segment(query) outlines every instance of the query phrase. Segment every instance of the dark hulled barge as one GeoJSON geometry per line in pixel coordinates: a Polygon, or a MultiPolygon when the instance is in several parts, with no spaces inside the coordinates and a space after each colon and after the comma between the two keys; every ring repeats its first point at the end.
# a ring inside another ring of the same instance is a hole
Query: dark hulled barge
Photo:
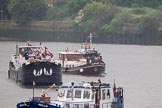
{"type": "Polygon", "coordinates": [[[35,82],[37,86],[46,86],[50,85],[54,83],[58,85],[62,83],[62,78],[61,65],[56,63],[55,62],[53,58],[53,54],[49,51],[47,47],[43,47],[42,45],[36,46],[33,45],[19,46],[17,44],[16,49],[16,54],[13,54],[9,63],[8,78],[10,78],[14,80],[22,85],[27,86],[31,86],[33,81],[35,82]]]}

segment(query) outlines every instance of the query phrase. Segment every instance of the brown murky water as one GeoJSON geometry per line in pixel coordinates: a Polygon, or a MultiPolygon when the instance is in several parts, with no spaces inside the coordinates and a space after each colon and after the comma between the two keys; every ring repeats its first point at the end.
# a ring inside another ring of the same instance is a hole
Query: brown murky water
{"type": "MultiPolygon", "coordinates": [[[[162,46],[151,46],[129,45],[122,45],[100,44],[93,44],[93,47],[100,51],[103,56],[103,59],[106,63],[106,67],[107,75],[100,78],[102,82],[108,82],[113,83],[114,79],[116,80],[116,85],[124,87],[125,108],[162,108],[162,104],[161,100],[162,94],[162,46]]],[[[0,102],[1,108],[16,108],[16,103],[27,100],[31,97],[33,92],[31,88],[25,88],[21,87],[13,81],[8,79],[7,73],[8,69],[8,65],[10,58],[11,54],[15,52],[15,49],[17,42],[0,42],[0,102]]],[[[45,42],[44,45],[48,47],[54,54],[55,58],[58,58],[57,52],[65,50],[67,46],[71,50],[75,50],[80,48],[80,44],[74,43],[63,43],[45,42]]],[[[68,83],[72,81],[76,83],[83,81],[96,81],[98,77],[90,77],[75,75],[63,75],[63,83],[68,83]]],[[[37,96],[41,95],[41,88],[35,88],[35,95],[37,96]]],[[[52,95],[52,99],[55,99],[56,91],[52,90],[48,95],[52,95]]],[[[25,43],[18,43],[21,44],[27,44],[25,43]]],[[[39,43],[34,42],[38,45],[39,43]]]]}

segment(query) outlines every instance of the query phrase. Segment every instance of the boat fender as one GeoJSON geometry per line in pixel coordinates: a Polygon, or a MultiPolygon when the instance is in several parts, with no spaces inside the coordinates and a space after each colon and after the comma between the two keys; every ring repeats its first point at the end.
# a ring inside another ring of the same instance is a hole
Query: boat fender
{"type": "Polygon", "coordinates": [[[8,78],[10,78],[10,70],[8,70],[8,78]]]}
{"type": "Polygon", "coordinates": [[[98,70],[97,66],[96,68],[95,66],[94,71],[97,72],[98,70]]]}
{"type": "Polygon", "coordinates": [[[82,86],[87,87],[91,87],[91,84],[86,82],[85,84],[84,82],[82,86]]]}
{"type": "Polygon", "coordinates": [[[89,63],[92,63],[92,61],[93,60],[89,59],[89,63]]]}
{"type": "Polygon", "coordinates": [[[80,71],[81,72],[85,71],[81,68],[80,71]]]}

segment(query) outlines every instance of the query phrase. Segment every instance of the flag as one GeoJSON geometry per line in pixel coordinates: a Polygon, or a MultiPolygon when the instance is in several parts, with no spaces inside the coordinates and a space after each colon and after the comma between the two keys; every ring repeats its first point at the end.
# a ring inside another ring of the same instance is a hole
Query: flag
{"type": "Polygon", "coordinates": [[[34,79],[33,81],[33,101],[34,99],[34,86],[36,85],[34,79]]]}
{"type": "Polygon", "coordinates": [[[68,52],[69,52],[69,48],[67,46],[65,51],[68,52]]]}
{"type": "Polygon", "coordinates": [[[49,50],[47,49],[49,48],[45,47],[45,54],[46,56],[50,56],[52,59],[53,55],[52,52],[49,50]]]}
{"type": "Polygon", "coordinates": [[[114,81],[114,85],[113,89],[114,97],[116,97],[116,88],[115,79],[114,81]]]}
{"type": "Polygon", "coordinates": [[[36,85],[34,79],[33,82],[33,86],[35,86],[36,85]]]}
{"type": "Polygon", "coordinates": [[[28,40],[27,44],[28,46],[32,46],[32,45],[28,40]]]}

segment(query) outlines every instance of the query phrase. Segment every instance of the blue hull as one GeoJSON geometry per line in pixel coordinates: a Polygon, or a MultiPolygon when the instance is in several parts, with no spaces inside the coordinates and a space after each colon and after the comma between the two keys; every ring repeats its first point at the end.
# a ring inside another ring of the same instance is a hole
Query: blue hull
{"type": "Polygon", "coordinates": [[[61,108],[58,106],[50,105],[50,104],[39,101],[29,101],[27,102],[22,102],[17,104],[17,108],[61,108]]]}

